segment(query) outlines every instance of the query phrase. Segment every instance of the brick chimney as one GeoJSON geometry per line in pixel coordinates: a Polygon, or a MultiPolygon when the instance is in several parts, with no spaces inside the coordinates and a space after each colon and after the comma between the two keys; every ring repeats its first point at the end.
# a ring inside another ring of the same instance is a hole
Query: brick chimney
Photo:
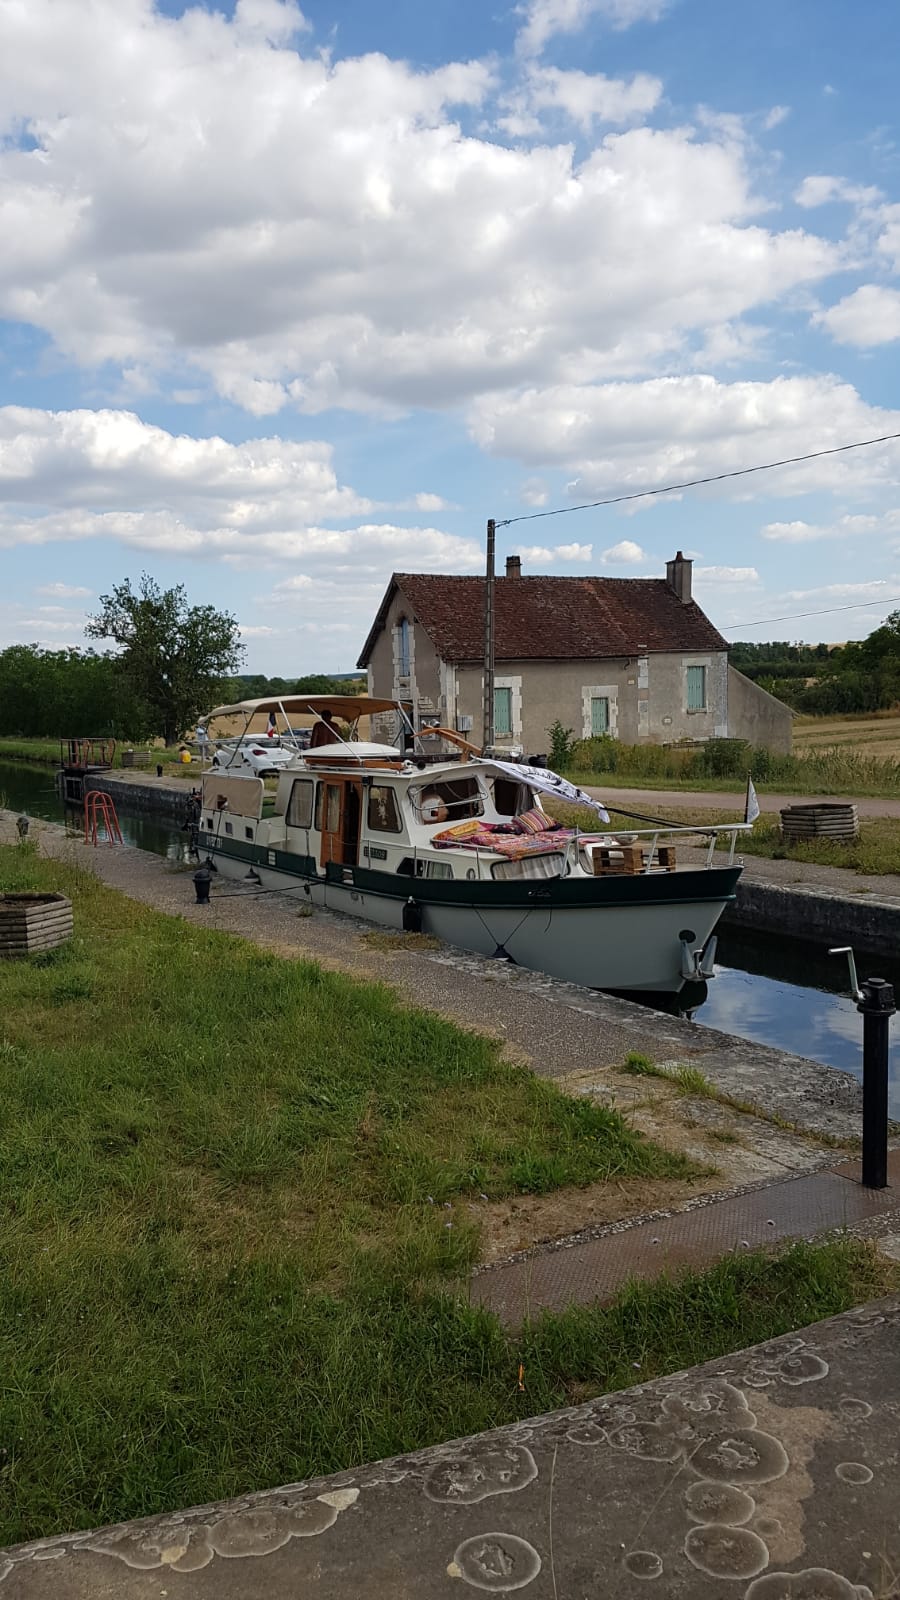
{"type": "Polygon", "coordinates": [[[517,555],[510,555],[506,557],[506,578],[521,578],[521,558],[517,555]]]}
{"type": "Polygon", "coordinates": [[[679,549],[674,559],[667,562],[666,575],[667,584],[683,604],[691,603],[692,596],[692,560],[685,558],[679,549]]]}

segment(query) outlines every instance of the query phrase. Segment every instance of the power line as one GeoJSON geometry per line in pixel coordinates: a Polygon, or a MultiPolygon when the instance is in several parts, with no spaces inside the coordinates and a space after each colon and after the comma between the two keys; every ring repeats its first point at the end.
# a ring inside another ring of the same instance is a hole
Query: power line
{"type": "Polygon", "coordinates": [[[900,439],[900,431],[872,439],[864,440],[745,468],[728,471],[662,487],[615,496],[588,503],[525,514],[497,521],[495,527],[500,528],[523,522],[615,505],[640,499],[665,495],[692,488],[817,459],[900,439]]]}
{"type": "Polygon", "coordinates": [[[900,597],[885,597],[880,599],[831,608],[762,619],[724,627],[721,631],[725,632],[738,631],[739,629],[787,621],[800,620],[806,618],[851,611],[877,606],[900,604],[900,597]]]}

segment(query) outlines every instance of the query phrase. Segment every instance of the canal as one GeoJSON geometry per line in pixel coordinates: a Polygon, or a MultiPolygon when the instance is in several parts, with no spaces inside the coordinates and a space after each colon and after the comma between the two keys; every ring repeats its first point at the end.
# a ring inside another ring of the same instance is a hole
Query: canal
{"type": "MultiPolygon", "coordinates": [[[[748,933],[733,927],[720,928],[716,977],[708,986],[706,1000],[692,1013],[694,1022],[819,1061],[861,1077],[862,1020],[846,991],[848,979],[845,961],[829,957],[823,948],[791,939],[748,933]]],[[[0,805],[46,820],[66,821],[66,813],[56,789],[52,769],[0,761],[0,805]]],[[[126,843],[177,861],[189,861],[187,833],[174,822],[118,809],[120,826],[126,843]]],[[[891,1054],[891,1112],[900,1119],[900,1025],[895,1025],[891,1054]]],[[[900,993],[900,964],[860,957],[860,977],[880,976],[893,982],[900,993]]],[[[78,827],[81,814],[69,812],[68,820],[78,827]]]]}

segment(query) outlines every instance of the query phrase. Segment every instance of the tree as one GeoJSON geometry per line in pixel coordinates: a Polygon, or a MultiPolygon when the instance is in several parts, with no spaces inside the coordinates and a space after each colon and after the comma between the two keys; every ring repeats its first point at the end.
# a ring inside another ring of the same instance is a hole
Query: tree
{"type": "Polygon", "coordinates": [[[174,743],[216,699],[223,679],[238,668],[243,652],[239,642],[235,618],[208,605],[189,607],[184,586],[163,590],[148,574],[143,574],[136,593],[128,580],[114,587],[112,594],[100,596],[102,611],[89,619],[85,632],[92,639],[112,639],[120,648],[118,666],[134,697],[148,708],[152,731],[163,736],[167,744],[174,743]]]}

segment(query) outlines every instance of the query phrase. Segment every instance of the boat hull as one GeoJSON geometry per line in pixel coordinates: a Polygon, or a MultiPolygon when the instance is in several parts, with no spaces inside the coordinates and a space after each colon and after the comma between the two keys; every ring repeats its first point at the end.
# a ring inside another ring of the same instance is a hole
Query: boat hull
{"type": "Polygon", "coordinates": [[[253,868],[262,889],[291,890],[296,898],[396,930],[412,923],[441,940],[474,953],[508,959],[525,968],[590,988],[678,993],[685,984],[684,951],[702,951],[734,893],[740,867],[592,879],[583,877],[499,886],[494,883],[407,879],[363,867],[330,866],[323,878],[310,858],[229,841],[229,849],[213,844],[210,852],[220,874],[241,879],[253,868]]]}

